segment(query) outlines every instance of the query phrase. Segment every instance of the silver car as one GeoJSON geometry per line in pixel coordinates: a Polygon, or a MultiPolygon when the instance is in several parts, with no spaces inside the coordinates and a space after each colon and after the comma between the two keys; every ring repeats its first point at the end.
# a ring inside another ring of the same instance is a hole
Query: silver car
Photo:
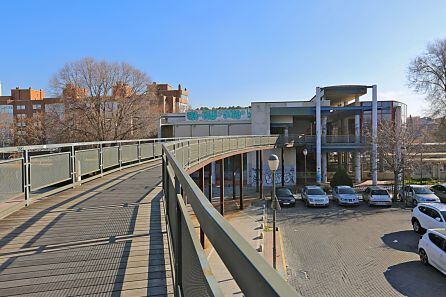
{"type": "Polygon", "coordinates": [[[380,205],[391,206],[392,204],[392,200],[388,192],[388,191],[381,187],[375,186],[371,186],[373,187],[368,187],[364,192],[363,196],[363,200],[369,204],[369,206],[376,205],[380,205]]]}
{"type": "Polygon", "coordinates": [[[309,206],[324,206],[328,207],[329,205],[329,199],[327,195],[323,189],[321,187],[317,186],[305,186],[302,191],[302,199],[308,207],[309,206]]]}
{"type": "Polygon", "coordinates": [[[402,201],[404,201],[408,206],[409,202],[415,207],[418,203],[435,202],[440,202],[440,199],[428,188],[424,186],[418,185],[408,185],[403,188],[403,190],[402,188],[398,194],[398,198],[402,201]]]}
{"type": "Polygon", "coordinates": [[[446,184],[438,184],[431,187],[430,190],[434,192],[434,194],[442,201],[440,202],[446,203],[446,184]]]}
{"type": "Polygon", "coordinates": [[[357,194],[353,188],[349,186],[335,186],[332,191],[332,196],[334,201],[337,201],[339,205],[359,205],[359,199],[357,194]]]}

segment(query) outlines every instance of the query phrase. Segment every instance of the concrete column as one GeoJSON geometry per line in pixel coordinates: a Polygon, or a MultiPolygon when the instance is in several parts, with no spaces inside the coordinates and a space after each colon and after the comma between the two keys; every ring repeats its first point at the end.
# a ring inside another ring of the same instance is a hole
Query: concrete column
{"type": "Polygon", "coordinates": [[[372,178],[372,185],[376,186],[377,184],[377,85],[373,85],[372,88],[372,141],[371,162],[371,166],[372,168],[371,172],[372,178]]]}
{"type": "MultiPolygon", "coordinates": [[[[359,151],[358,151],[354,153],[355,171],[355,183],[360,183],[361,181],[361,156],[359,151]]],[[[355,118],[355,143],[360,143],[361,141],[361,134],[360,119],[360,115],[356,113],[355,118]]],[[[359,96],[355,96],[355,106],[360,106],[359,101],[359,96]]]]}
{"type": "Polygon", "coordinates": [[[322,182],[326,183],[328,182],[327,173],[327,154],[329,153],[323,152],[322,155],[322,182]]]}
{"type": "Polygon", "coordinates": [[[240,199],[239,204],[240,202],[240,207],[241,211],[244,207],[243,204],[243,179],[244,173],[243,175],[244,167],[244,153],[240,154],[240,178],[239,182],[240,190],[240,199]]]}
{"type": "Polygon", "coordinates": [[[361,175],[361,156],[360,152],[355,152],[355,157],[354,155],[355,161],[355,183],[361,183],[362,178],[361,175]]]}
{"type": "Polygon", "coordinates": [[[322,122],[322,144],[325,144],[326,143],[327,129],[327,117],[325,116],[323,116],[321,120],[322,122]]]}
{"type": "Polygon", "coordinates": [[[284,157],[284,149],[282,146],[281,151],[281,163],[280,161],[281,165],[281,184],[283,188],[285,184],[285,174],[284,157]]]}
{"type": "Polygon", "coordinates": [[[321,182],[321,131],[322,133],[321,124],[321,96],[322,98],[320,86],[319,88],[318,86],[316,89],[316,182],[319,183],[321,182]]]}
{"type": "Polygon", "coordinates": [[[212,171],[213,173],[213,168],[214,162],[212,162],[212,163],[208,165],[208,197],[210,202],[212,203],[212,182],[213,176],[212,171]]]}
{"type": "Polygon", "coordinates": [[[260,199],[263,199],[264,197],[264,189],[263,172],[263,153],[261,149],[259,152],[259,171],[260,189],[260,199]]]}
{"type": "Polygon", "coordinates": [[[231,169],[232,167],[232,181],[233,199],[236,199],[236,165],[235,167],[236,159],[236,155],[233,155],[231,159],[232,164],[231,169]]]}
{"type": "Polygon", "coordinates": [[[256,174],[255,178],[256,188],[256,192],[259,192],[259,151],[256,151],[256,168],[255,170],[256,174]]]}
{"type": "MultiPolygon", "coordinates": [[[[322,167],[322,182],[327,183],[327,154],[328,153],[324,152],[322,154],[322,161],[321,159],[322,167]]],[[[326,116],[322,116],[322,144],[325,144],[326,142],[327,130],[327,118],[326,116]]]]}
{"type": "Polygon", "coordinates": [[[221,159],[220,162],[220,213],[223,217],[224,215],[224,166],[224,159],[221,159]]]}

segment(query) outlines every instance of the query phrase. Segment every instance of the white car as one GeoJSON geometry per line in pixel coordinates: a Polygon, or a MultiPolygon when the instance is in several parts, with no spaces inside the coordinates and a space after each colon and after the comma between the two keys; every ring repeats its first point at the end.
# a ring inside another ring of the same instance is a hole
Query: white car
{"type": "Polygon", "coordinates": [[[440,203],[421,203],[412,209],[412,220],[411,218],[413,229],[414,231],[421,234],[425,232],[425,230],[430,229],[441,228],[445,229],[446,225],[445,223],[446,213],[446,204],[440,203]]]}
{"type": "Polygon", "coordinates": [[[302,191],[302,200],[304,201],[307,206],[329,206],[329,199],[327,195],[323,189],[321,187],[317,186],[305,186],[302,191]]]}
{"type": "Polygon", "coordinates": [[[332,196],[334,201],[337,201],[339,205],[359,205],[359,199],[357,194],[353,188],[349,186],[335,186],[332,191],[332,196]]]}
{"type": "Polygon", "coordinates": [[[428,230],[422,237],[419,242],[418,246],[418,250],[421,262],[427,265],[431,265],[437,269],[441,272],[446,275],[446,231],[443,227],[443,229],[432,229],[428,230]]]}
{"type": "Polygon", "coordinates": [[[369,206],[374,205],[380,205],[391,206],[392,204],[392,199],[388,192],[388,191],[383,188],[376,186],[371,186],[373,187],[368,187],[364,192],[363,196],[363,200],[369,204],[369,206]]]}

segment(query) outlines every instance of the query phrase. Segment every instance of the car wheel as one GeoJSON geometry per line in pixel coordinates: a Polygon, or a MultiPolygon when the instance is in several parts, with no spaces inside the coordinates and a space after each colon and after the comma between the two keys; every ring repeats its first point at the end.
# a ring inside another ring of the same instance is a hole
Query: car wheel
{"type": "Polygon", "coordinates": [[[413,199],[412,202],[412,206],[415,207],[416,207],[418,203],[416,199],[413,199]]]}
{"type": "Polygon", "coordinates": [[[427,254],[424,249],[420,249],[419,253],[420,259],[421,262],[425,265],[429,265],[429,262],[427,254]]]}
{"type": "Polygon", "coordinates": [[[416,219],[414,219],[412,223],[413,227],[413,229],[416,233],[421,234],[423,233],[423,229],[420,224],[418,220],[416,219]]]}

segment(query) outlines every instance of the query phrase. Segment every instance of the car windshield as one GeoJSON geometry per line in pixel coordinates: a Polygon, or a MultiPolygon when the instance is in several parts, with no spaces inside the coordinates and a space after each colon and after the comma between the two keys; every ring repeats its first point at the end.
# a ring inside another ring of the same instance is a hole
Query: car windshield
{"type": "Polygon", "coordinates": [[[377,189],[379,190],[372,190],[371,193],[373,195],[388,195],[387,191],[382,189],[377,189]]]}
{"type": "Polygon", "coordinates": [[[414,190],[415,193],[418,194],[431,194],[433,193],[430,189],[422,187],[415,187],[414,190]]]}
{"type": "Polygon", "coordinates": [[[355,193],[354,189],[350,188],[339,188],[339,191],[338,189],[339,194],[355,194],[355,193]]]}
{"type": "Polygon", "coordinates": [[[276,195],[281,196],[292,196],[292,194],[290,190],[286,188],[281,188],[276,190],[276,195]]]}
{"type": "Polygon", "coordinates": [[[322,189],[318,188],[311,188],[313,189],[308,189],[307,192],[308,195],[325,195],[325,193],[322,189]]]}

